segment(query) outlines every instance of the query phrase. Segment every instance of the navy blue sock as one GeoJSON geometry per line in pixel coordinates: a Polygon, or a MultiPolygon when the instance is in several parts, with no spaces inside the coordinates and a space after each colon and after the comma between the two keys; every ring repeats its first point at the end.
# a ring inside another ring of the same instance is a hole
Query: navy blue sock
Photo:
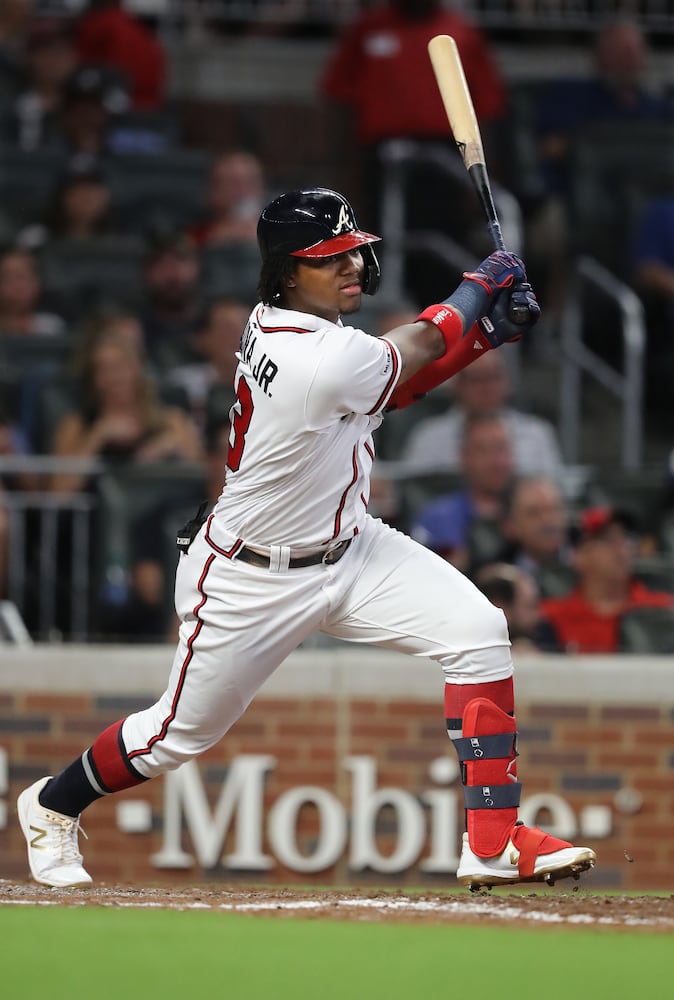
{"type": "Polygon", "coordinates": [[[75,818],[89,805],[97,799],[103,797],[92,786],[86,774],[81,757],[75,760],[57,775],[50,780],[41,791],[38,798],[41,805],[46,808],[65,815],[75,818]]]}

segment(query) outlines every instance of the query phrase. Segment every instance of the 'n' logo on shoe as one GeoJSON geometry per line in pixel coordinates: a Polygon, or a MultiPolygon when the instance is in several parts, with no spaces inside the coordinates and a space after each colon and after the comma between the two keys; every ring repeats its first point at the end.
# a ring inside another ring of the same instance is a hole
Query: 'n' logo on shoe
{"type": "Polygon", "coordinates": [[[29,830],[37,835],[30,840],[30,847],[36,849],[45,849],[46,845],[40,843],[47,835],[47,831],[43,829],[38,828],[31,825],[29,830]]]}

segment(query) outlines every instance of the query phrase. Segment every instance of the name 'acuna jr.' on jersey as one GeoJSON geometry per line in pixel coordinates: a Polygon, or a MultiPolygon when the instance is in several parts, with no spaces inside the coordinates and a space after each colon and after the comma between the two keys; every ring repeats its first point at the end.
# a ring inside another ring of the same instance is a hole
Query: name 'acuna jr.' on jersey
{"type": "Polygon", "coordinates": [[[374,456],[372,433],[381,423],[383,411],[397,383],[401,367],[398,349],[383,338],[375,338],[359,329],[338,325],[309,314],[259,304],[251,315],[243,336],[235,380],[236,401],[232,409],[225,486],[217,505],[211,531],[220,532],[223,545],[241,539],[260,546],[283,545],[307,549],[354,536],[362,527],[369,498],[369,478],[374,456]]]}

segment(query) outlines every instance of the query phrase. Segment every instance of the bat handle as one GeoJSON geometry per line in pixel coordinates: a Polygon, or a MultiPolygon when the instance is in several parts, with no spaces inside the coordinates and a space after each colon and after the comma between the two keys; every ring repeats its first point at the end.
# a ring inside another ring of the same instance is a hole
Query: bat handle
{"type": "Polygon", "coordinates": [[[499,221],[496,219],[488,221],[487,225],[492,241],[495,250],[500,251],[505,251],[506,248],[499,221]]]}
{"type": "MultiPolygon", "coordinates": [[[[505,252],[506,248],[498,218],[494,218],[489,220],[487,224],[495,250],[505,252]]],[[[518,325],[522,325],[528,322],[530,318],[530,314],[527,307],[510,303],[509,315],[510,321],[518,325]]]]}

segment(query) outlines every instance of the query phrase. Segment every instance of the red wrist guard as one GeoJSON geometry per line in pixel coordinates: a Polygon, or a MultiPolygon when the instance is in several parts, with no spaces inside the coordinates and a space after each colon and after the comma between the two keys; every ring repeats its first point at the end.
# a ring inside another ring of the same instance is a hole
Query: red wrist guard
{"type": "Polygon", "coordinates": [[[417,316],[416,321],[422,321],[431,322],[439,328],[443,335],[447,351],[451,349],[462,335],[464,322],[462,316],[446,303],[429,305],[417,316]]]}

